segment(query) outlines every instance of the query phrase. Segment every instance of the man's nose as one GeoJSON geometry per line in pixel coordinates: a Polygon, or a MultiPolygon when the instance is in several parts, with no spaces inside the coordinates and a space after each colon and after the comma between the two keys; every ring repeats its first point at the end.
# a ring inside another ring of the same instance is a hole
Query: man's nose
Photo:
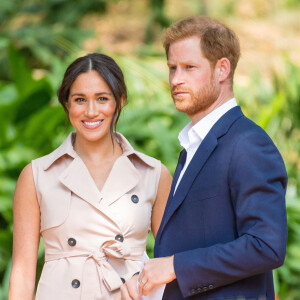
{"type": "Polygon", "coordinates": [[[181,69],[179,68],[177,68],[172,75],[171,73],[170,76],[170,82],[171,86],[177,86],[184,83],[184,75],[181,69]]]}

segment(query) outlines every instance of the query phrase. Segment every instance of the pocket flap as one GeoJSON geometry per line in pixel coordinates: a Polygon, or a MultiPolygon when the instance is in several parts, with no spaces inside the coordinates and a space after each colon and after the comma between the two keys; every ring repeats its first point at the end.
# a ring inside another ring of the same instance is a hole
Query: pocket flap
{"type": "Polygon", "coordinates": [[[42,231],[52,227],[56,227],[62,224],[67,218],[69,214],[70,209],[71,195],[71,191],[67,189],[61,185],[58,189],[57,187],[53,188],[48,188],[42,195],[40,203],[41,219],[41,227],[40,231],[42,231]]]}

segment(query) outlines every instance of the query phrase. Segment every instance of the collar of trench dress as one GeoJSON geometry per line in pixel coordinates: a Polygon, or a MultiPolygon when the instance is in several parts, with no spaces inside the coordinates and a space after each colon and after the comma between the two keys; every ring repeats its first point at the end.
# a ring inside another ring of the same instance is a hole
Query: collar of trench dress
{"type": "MultiPolygon", "coordinates": [[[[67,155],[75,159],[78,155],[73,147],[73,141],[75,140],[76,134],[75,132],[71,132],[62,144],[54,151],[45,157],[43,168],[45,170],[51,167],[52,164],[60,158],[65,155],[67,155]]],[[[128,156],[126,157],[134,156],[138,157],[144,163],[151,167],[156,167],[155,161],[153,158],[143,154],[135,150],[124,136],[120,133],[116,132],[115,134],[118,142],[121,145],[123,152],[122,156],[128,156]]]]}
{"type": "Polygon", "coordinates": [[[51,153],[41,159],[41,166],[45,172],[50,172],[55,165],[63,165],[64,167],[58,176],[58,179],[68,190],[60,189],[61,193],[70,191],[77,195],[99,209],[101,205],[101,211],[115,202],[135,187],[140,181],[142,177],[141,171],[144,167],[154,169],[161,163],[157,160],[134,150],[128,141],[120,134],[116,132],[116,136],[123,150],[123,154],[116,160],[110,173],[100,192],[97,187],[88,170],[84,163],[74,149],[72,141],[75,137],[75,133],[71,133],[61,146],[51,153]],[[64,158],[68,159],[64,163],[64,158]]]}

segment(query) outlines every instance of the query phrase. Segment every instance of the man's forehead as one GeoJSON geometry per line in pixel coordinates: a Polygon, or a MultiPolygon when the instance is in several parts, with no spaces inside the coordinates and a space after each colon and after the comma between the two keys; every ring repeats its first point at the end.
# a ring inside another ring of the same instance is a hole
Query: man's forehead
{"type": "Polygon", "coordinates": [[[175,49],[170,49],[169,54],[167,60],[167,64],[182,63],[182,64],[194,62],[195,63],[200,60],[204,59],[206,57],[204,57],[200,48],[200,47],[195,46],[197,47],[190,47],[192,48],[186,47],[175,49]]]}
{"type": "Polygon", "coordinates": [[[201,47],[200,46],[200,38],[196,36],[191,36],[193,37],[189,37],[182,39],[181,39],[170,44],[168,53],[169,55],[173,52],[183,52],[180,54],[182,54],[188,51],[189,52],[193,50],[199,51],[201,47]]]}

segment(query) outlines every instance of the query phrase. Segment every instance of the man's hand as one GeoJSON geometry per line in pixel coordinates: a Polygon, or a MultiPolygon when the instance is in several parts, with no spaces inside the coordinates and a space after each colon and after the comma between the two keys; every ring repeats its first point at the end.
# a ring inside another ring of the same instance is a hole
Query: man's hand
{"type": "Polygon", "coordinates": [[[131,278],[126,281],[120,288],[121,294],[121,300],[139,300],[141,299],[137,291],[137,282],[139,277],[138,273],[137,275],[135,275],[131,278]]]}
{"type": "Polygon", "coordinates": [[[164,284],[168,283],[176,279],[174,268],[174,256],[159,258],[145,260],[144,267],[139,277],[139,291],[140,295],[147,295],[153,287],[164,284]]]}

